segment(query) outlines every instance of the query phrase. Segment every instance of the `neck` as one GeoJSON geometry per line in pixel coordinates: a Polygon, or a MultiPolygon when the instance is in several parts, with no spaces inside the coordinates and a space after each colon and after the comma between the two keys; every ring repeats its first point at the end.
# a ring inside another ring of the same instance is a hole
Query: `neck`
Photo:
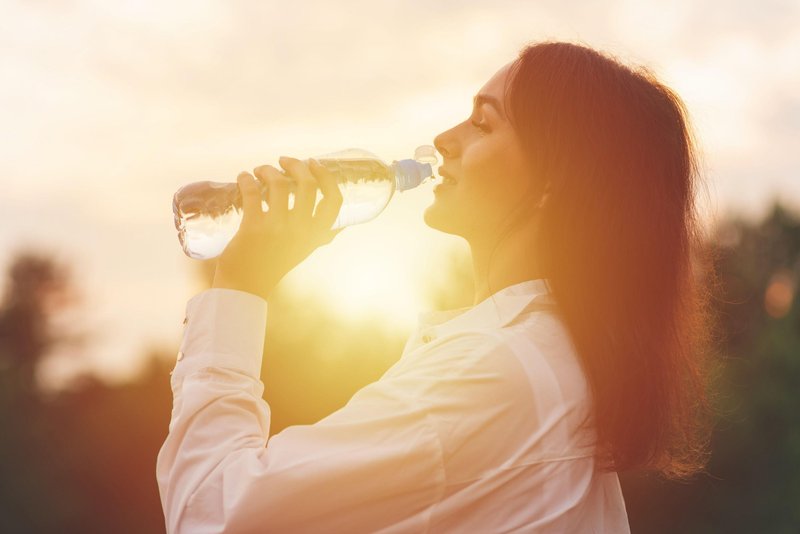
{"type": "Polygon", "coordinates": [[[499,290],[521,282],[545,277],[534,253],[534,236],[530,227],[524,227],[509,235],[495,247],[496,239],[476,240],[468,240],[471,251],[473,267],[475,290],[474,304],[478,304],[499,290]]]}

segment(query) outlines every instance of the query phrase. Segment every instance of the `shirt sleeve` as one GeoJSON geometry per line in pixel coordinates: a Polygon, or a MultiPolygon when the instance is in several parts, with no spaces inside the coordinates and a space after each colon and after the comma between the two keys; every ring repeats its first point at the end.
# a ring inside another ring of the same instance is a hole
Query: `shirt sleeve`
{"type": "Polygon", "coordinates": [[[441,442],[429,415],[410,397],[401,377],[381,379],[358,391],[344,407],[313,425],[295,425],[269,437],[270,408],[262,397],[264,387],[260,374],[267,310],[266,301],[252,294],[225,289],[209,289],[195,296],[187,305],[187,324],[171,383],[174,401],[168,435],[158,454],[156,473],[168,533],[265,532],[328,532],[425,531],[433,505],[441,496],[445,484],[441,442]]]}

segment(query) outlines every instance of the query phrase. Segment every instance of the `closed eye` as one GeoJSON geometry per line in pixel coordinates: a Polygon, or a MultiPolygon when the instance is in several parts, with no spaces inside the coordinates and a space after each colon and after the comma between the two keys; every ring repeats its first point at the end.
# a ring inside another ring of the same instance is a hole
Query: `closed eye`
{"type": "Polygon", "coordinates": [[[478,123],[478,122],[473,120],[472,119],[471,124],[480,130],[487,133],[489,132],[488,128],[482,123],[478,123]]]}

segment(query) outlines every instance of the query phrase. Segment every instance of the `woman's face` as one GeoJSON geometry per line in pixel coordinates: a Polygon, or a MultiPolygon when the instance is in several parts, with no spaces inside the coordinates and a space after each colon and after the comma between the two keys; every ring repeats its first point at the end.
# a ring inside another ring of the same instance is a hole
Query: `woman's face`
{"type": "Polygon", "coordinates": [[[478,92],[470,118],[437,135],[433,142],[444,159],[439,171],[444,178],[443,184],[436,187],[434,202],[425,210],[424,219],[427,225],[438,230],[463,237],[472,244],[492,242],[505,218],[523,197],[531,177],[524,161],[522,148],[504,109],[504,91],[509,78],[510,63],[499,70],[478,92]],[[447,177],[454,181],[450,184],[447,177]]]}

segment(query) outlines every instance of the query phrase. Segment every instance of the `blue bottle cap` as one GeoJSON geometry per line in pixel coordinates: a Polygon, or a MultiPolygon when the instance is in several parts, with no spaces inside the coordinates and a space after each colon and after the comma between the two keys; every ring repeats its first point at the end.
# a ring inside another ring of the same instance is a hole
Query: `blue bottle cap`
{"type": "Polygon", "coordinates": [[[402,191],[414,188],[421,184],[427,178],[433,175],[432,167],[430,163],[421,163],[412,159],[405,159],[403,160],[395,161],[392,167],[394,168],[396,180],[396,190],[402,191]]]}

